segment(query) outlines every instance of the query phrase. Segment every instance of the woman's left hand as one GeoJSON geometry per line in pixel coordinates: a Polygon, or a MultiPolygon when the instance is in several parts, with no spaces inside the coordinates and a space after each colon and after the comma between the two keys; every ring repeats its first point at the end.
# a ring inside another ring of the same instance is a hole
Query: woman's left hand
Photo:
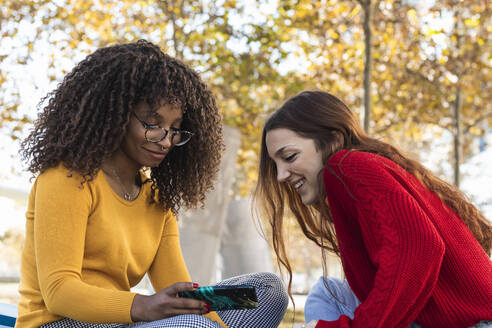
{"type": "Polygon", "coordinates": [[[315,328],[318,322],[318,320],[313,320],[306,324],[294,324],[292,328],[315,328]]]}
{"type": "Polygon", "coordinates": [[[136,294],[134,298],[130,313],[132,321],[136,322],[145,321],[153,321],[185,314],[204,314],[210,312],[209,307],[204,301],[188,298],[181,298],[177,296],[179,291],[191,291],[196,288],[192,282],[178,282],[152,295],[144,295],[136,294]]]}

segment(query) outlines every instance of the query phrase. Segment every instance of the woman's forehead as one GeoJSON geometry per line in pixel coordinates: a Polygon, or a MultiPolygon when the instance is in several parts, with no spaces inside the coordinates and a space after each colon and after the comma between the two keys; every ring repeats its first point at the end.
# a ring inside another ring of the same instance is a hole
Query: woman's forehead
{"type": "Polygon", "coordinates": [[[266,138],[267,144],[269,141],[271,142],[284,144],[282,143],[288,143],[294,141],[299,141],[307,139],[303,137],[294,131],[287,128],[276,128],[269,130],[266,134],[266,138]]]}
{"type": "Polygon", "coordinates": [[[170,103],[166,101],[163,101],[150,105],[145,101],[141,101],[135,108],[135,112],[143,115],[147,117],[159,118],[165,116],[169,114],[173,114],[173,116],[178,115],[182,115],[182,111],[181,106],[176,103],[170,103]]]}
{"type": "Polygon", "coordinates": [[[267,150],[271,157],[278,155],[281,151],[289,147],[299,146],[303,146],[306,141],[306,139],[302,137],[295,132],[291,130],[284,128],[276,128],[278,129],[273,129],[267,132],[265,143],[266,141],[267,150]]]}

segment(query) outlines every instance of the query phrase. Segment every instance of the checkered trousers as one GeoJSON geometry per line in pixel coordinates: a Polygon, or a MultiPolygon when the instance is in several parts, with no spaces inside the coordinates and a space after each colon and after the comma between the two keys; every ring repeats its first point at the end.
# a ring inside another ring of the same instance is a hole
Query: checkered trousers
{"type": "MultiPolygon", "coordinates": [[[[283,317],[288,304],[288,297],[282,282],[275,274],[269,273],[251,273],[231,278],[220,282],[216,285],[228,285],[247,284],[255,286],[258,298],[259,304],[258,308],[247,310],[238,310],[218,311],[217,313],[227,326],[231,328],[274,328],[278,326],[283,317]]],[[[67,318],[45,324],[40,328],[63,328],[67,327],[80,328],[188,328],[220,328],[221,326],[207,318],[199,315],[182,315],[150,322],[140,322],[132,324],[95,324],[82,322],[67,318]]]]}

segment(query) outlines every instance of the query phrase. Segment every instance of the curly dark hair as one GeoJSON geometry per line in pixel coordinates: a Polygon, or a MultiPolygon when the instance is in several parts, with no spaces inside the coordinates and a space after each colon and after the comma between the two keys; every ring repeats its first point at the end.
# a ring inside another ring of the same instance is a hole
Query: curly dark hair
{"type": "Polygon", "coordinates": [[[212,94],[196,72],[182,62],[163,53],[159,47],[145,40],[131,43],[121,44],[100,48],[80,62],[63,80],[61,84],[41,101],[39,107],[44,106],[29,135],[21,144],[21,156],[28,164],[28,170],[35,176],[61,163],[72,171],[78,172],[87,181],[92,180],[100,168],[103,161],[111,156],[119,147],[126,133],[131,113],[137,104],[144,100],[155,110],[162,101],[181,107],[183,114],[182,129],[194,132],[194,136],[185,146],[173,148],[160,165],[151,169],[152,197],[165,208],[177,213],[181,206],[189,208],[204,204],[206,192],[211,189],[217,172],[224,147],[222,136],[222,120],[212,94]]]}

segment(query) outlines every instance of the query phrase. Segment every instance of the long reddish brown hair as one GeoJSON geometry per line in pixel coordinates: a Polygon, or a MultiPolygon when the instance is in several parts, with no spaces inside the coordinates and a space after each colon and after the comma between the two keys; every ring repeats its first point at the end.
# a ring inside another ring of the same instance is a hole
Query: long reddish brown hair
{"type": "MultiPolygon", "coordinates": [[[[285,215],[290,214],[295,217],[305,236],[322,248],[323,254],[327,251],[340,255],[332,223],[332,218],[326,202],[321,202],[316,208],[304,205],[298,194],[288,183],[278,183],[275,162],[269,157],[266,146],[266,135],[268,131],[279,128],[285,128],[293,131],[303,137],[313,139],[317,148],[321,153],[325,164],[331,155],[342,149],[357,150],[374,153],[385,157],[393,161],[409,172],[453,209],[467,226],[489,256],[492,245],[492,227],[483,215],[466,197],[457,187],[442,180],[416,161],[406,157],[397,149],[389,144],[370,137],[365,133],[353,112],[338,98],[328,93],[319,91],[304,91],[286,101],[267,121],[263,130],[261,145],[258,182],[253,197],[253,206],[257,220],[264,218],[268,220],[271,230],[273,247],[280,267],[284,267],[289,273],[288,291],[291,296],[292,269],[287,254],[283,229],[285,215]]],[[[324,193],[324,183],[320,183],[320,193],[324,193]]],[[[326,273],[326,262],[323,256],[323,267],[326,273]]]]}

